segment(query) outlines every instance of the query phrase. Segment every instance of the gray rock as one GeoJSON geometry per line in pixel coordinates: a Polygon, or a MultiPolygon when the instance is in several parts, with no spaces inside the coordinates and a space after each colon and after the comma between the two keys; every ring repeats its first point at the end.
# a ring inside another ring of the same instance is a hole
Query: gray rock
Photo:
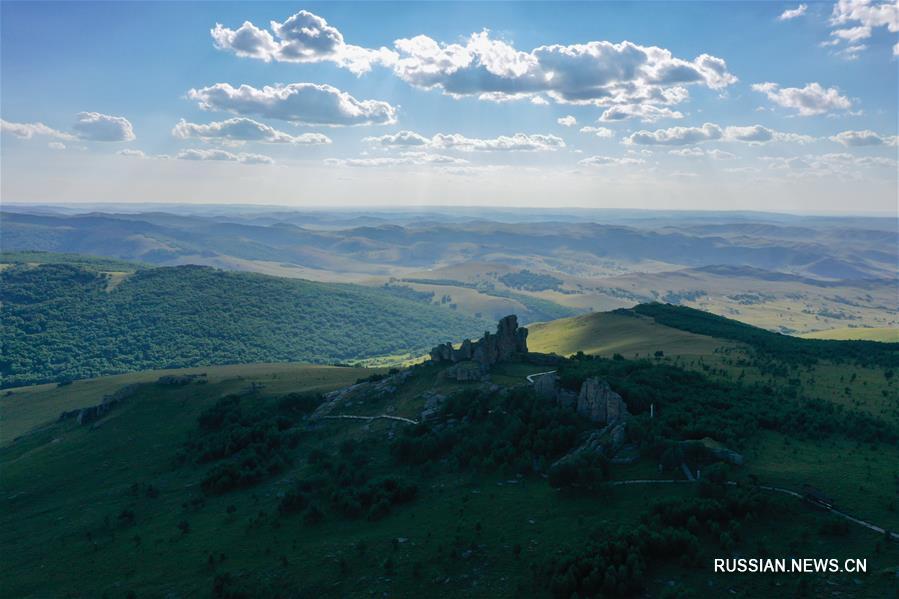
{"type": "Polygon", "coordinates": [[[486,331],[482,338],[476,341],[464,340],[458,349],[454,348],[451,343],[445,343],[434,347],[430,353],[431,361],[438,363],[454,363],[468,361],[473,361],[488,367],[499,362],[509,361],[515,354],[527,354],[527,329],[518,326],[516,315],[509,315],[500,320],[495,335],[486,331]]]}

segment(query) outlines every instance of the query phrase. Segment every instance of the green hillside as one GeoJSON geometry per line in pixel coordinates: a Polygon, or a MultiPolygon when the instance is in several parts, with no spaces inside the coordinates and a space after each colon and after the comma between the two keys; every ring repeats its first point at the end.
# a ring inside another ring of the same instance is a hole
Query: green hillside
{"type": "Polygon", "coordinates": [[[899,329],[887,327],[873,328],[860,327],[858,328],[845,328],[817,331],[800,335],[800,337],[808,339],[847,340],[863,340],[890,343],[899,343],[899,329]]]}
{"type": "Polygon", "coordinates": [[[566,356],[579,352],[610,357],[616,353],[629,357],[637,354],[645,356],[662,349],[667,355],[696,356],[712,354],[718,347],[735,345],[726,341],[665,326],[647,317],[637,317],[616,312],[598,312],[529,326],[529,346],[532,350],[566,356]]]}
{"type": "Polygon", "coordinates": [[[0,271],[0,299],[3,305],[2,320],[3,354],[0,369],[3,387],[92,377],[140,370],[216,364],[271,362],[337,363],[388,355],[420,354],[438,342],[475,335],[483,331],[487,323],[426,302],[401,297],[383,290],[351,285],[327,284],[246,273],[226,272],[198,266],[155,268],[113,274],[73,263],[15,264],[0,271]]]}
{"type": "MultiPolygon", "coordinates": [[[[0,585],[10,597],[141,597],[190,596],[223,598],[334,596],[557,597],[824,596],[885,597],[894,589],[899,546],[879,534],[758,484],[798,491],[809,481],[834,497],[840,510],[889,528],[897,529],[895,478],[899,429],[854,407],[834,406],[776,383],[772,388],[683,369],[666,356],[658,361],[580,357],[558,364],[563,387],[574,389],[587,377],[599,376],[624,397],[629,410],[627,442],[635,461],[582,460],[565,469],[553,464],[580,444],[597,426],[558,402],[538,398],[525,382],[525,375],[547,367],[518,361],[496,365],[490,375],[494,386],[450,380],[442,365],[422,364],[386,380],[361,369],[313,367],[280,370],[266,365],[202,369],[208,376],[186,384],[163,384],[157,372],[17,390],[1,404],[4,411],[19,401],[22,418],[31,403],[63,407],[69,388],[85,402],[127,383],[145,381],[106,416],[86,426],[69,419],[48,424],[0,447],[1,547],[5,556],[0,585]],[[738,555],[868,558],[868,573],[735,576],[711,572],[711,559],[738,555]],[[383,414],[417,420],[430,397],[447,397],[432,419],[420,424],[384,419],[370,421],[314,418],[321,392],[362,379],[371,380],[338,399],[332,415],[371,416],[383,414]],[[684,441],[737,450],[747,458],[743,465],[725,464],[695,443],[685,450],[684,441]],[[702,469],[704,482],[688,484],[680,464],[702,469]]],[[[892,383],[882,376],[869,384],[885,391],[892,383]]],[[[843,376],[857,368],[843,364],[843,376]]]]}

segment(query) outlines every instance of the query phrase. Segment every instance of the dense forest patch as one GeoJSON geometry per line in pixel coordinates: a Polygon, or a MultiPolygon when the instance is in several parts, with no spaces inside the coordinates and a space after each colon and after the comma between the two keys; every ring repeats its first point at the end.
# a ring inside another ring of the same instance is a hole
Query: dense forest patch
{"type": "Polygon", "coordinates": [[[297,361],[316,364],[333,363],[379,356],[422,352],[445,339],[465,338],[485,329],[484,321],[378,289],[353,285],[327,284],[191,266],[137,270],[110,290],[109,275],[73,264],[44,264],[34,267],[19,264],[0,272],[3,348],[0,372],[3,387],[84,378],[142,370],[220,364],[297,361]]]}

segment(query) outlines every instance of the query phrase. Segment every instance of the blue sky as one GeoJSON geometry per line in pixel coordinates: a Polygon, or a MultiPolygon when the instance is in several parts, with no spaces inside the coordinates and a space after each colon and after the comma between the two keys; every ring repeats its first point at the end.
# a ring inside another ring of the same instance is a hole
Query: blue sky
{"type": "Polygon", "coordinates": [[[834,2],[502,3],[2,3],[2,164],[3,201],[54,202],[116,201],[265,203],[304,206],[432,204],[748,209],[824,212],[896,212],[897,187],[897,2],[842,0],[834,2]]]}

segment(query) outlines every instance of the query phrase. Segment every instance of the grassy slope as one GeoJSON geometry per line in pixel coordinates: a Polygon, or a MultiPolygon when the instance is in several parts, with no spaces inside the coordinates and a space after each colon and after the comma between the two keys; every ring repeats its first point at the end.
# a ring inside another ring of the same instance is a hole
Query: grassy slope
{"type": "Polygon", "coordinates": [[[636,354],[645,356],[661,349],[668,355],[694,356],[712,354],[716,348],[735,345],[729,342],[687,332],[661,325],[649,318],[625,316],[611,312],[589,314],[529,326],[528,344],[531,351],[552,352],[566,356],[581,351],[585,353],[607,356],[617,353],[629,358],[636,354]]]}
{"type": "Polygon", "coordinates": [[[800,335],[800,337],[810,339],[849,340],[864,340],[894,343],[899,343],[899,329],[886,327],[878,328],[846,328],[817,331],[800,335]]]}
{"type": "MultiPolygon", "coordinates": [[[[632,527],[655,499],[695,494],[694,488],[677,485],[612,488],[600,496],[568,494],[552,490],[543,479],[446,473],[418,478],[419,498],[379,521],[346,520],[330,515],[319,526],[304,526],[301,517],[276,517],[277,498],[293,475],[304,472],[305,457],[312,446],[305,442],[298,448],[294,470],[250,489],[210,498],[191,508],[188,502],[201,496],[197,487],[204,468],[173,468],[170,460],[201,412],[225,392],[245,386],[249,379],[237,382],[222,375],[220,382],[177,388],[150,386],[112,413],[98,428],[78,427],[71,422],[54,425],[0,450],[0,495],[5,501],[0,517],[0,546],[7,557],[0,566],[0,585],[10,597],[47,597],[64,588],[71,597],[125,596],[131,590],[139,596],[208,596],[216,574],[248,575],[277,589],[298,588],[313,596],[419,595],[512,597],[545,595],[545,589],[531,587],[531,564],[540,564],[560,549],[584,543],[591,533],[632,527]],[[135,483],[152,484],[161,491],[158,498],[130,495],[129,488],[135,483]],[[135,524],[120,524],[118,514],[126,508],[135,512],[135,524]],[[181,535],[176,525],[182,520],[190,523],[190,533],[181,535]],[[384,570],[387,557],[396,564],[393,573],[384,570]],[[209,554],[216,555],[216,565],[208,565],[209,554]],[[521,546],[520,558],[512,549],[521,546]]],[[[855,528],[836,540],[817,533],[829,516],[793,503],[778,521],[746,522],[744,528],[745,542],[737,551],[754,556],[761,545],[772,556],[868,557],[871,571],[887,568],[899,558],[896,547],[874,553],[877,535],[855,528]]],[[[709,569],[685,569],[672,564],[652,570],[647,593],[654,597],[672,584],[724,595],[732,588],[737,596],[758,597],[791,590],[794,578],[757,576],[714,576],[709,569]]],[[[326,422],[312,445],[332,452],[346,438],[384,439],[395,425],[381,421],[372,425],[326,422]]],[[[360,374],[357,370],[312,368],[284,388],[269,378],[267,391],[297,390],[351,383],[360,374]]],[[[855,597],[858,589],[881,596],[892,582],[885,576],[868,576],[861,588],[850,577],[836,575],[825,588],[855,597]]],[[[412,414],[411,399],[425,389],[450,390],[435,372],[425,371],[396,396],[403,413],[412,414]]],[[[615,479],[654,477],[654,465],[643,462],[613,470],[615,479]]],[[[382,443],[370,455],[376,472],[396,470],[382,443]]],[[[514,383],[529,366],[510,364],[502,373],[514,383]]]]}
{"type": "Polygon", "coordinates": [[[76,381],[69,385],[44,384],[6,390],[0,400],[0,447],[35,427],[51,423],[63,412],[100,403],[103,397],[128,384],[154,382],[161,376],[206,373],[209,383],[217,383],[221,392],[236,391],[254,382],[264,385],[267,392],[284,394],[297,388],[321,389],[339,387],[371,372],[365,369],[278,363],[280,364],[249,364],[146,371],[76,381]]]}
{"type": "MultiPolygon", "coordinates": [[[[803,394],[867,413],[888,422],[899,425],[899,406],[894,399],[899,393],[895,377],[886,379],[887,368],[821,361],[812,370],[793,368],[780,377],[737,363],[746,356],[746,347],[739,343],[692,333],[660,324],[648,317],[636,317],[613,313],[595,313],[588,315],[529,326],[528,340],[530,349],[567,355],[580,351],[607,356],[617,352],[630,359],[635,353],[645,357],[660,349],[665,352],[664,360],[730,380],[741,376],[746,383],[785,385],[792,379],[800,379],[803,394]]],[[[866,446],[845,442],[800,442],[765,433],[755,441],[747,456],[749,470],[770,483],[797,489],[806,481],[828,490],[847,511],[899,528],[899,448],[885,445],[866,446]]]]}

